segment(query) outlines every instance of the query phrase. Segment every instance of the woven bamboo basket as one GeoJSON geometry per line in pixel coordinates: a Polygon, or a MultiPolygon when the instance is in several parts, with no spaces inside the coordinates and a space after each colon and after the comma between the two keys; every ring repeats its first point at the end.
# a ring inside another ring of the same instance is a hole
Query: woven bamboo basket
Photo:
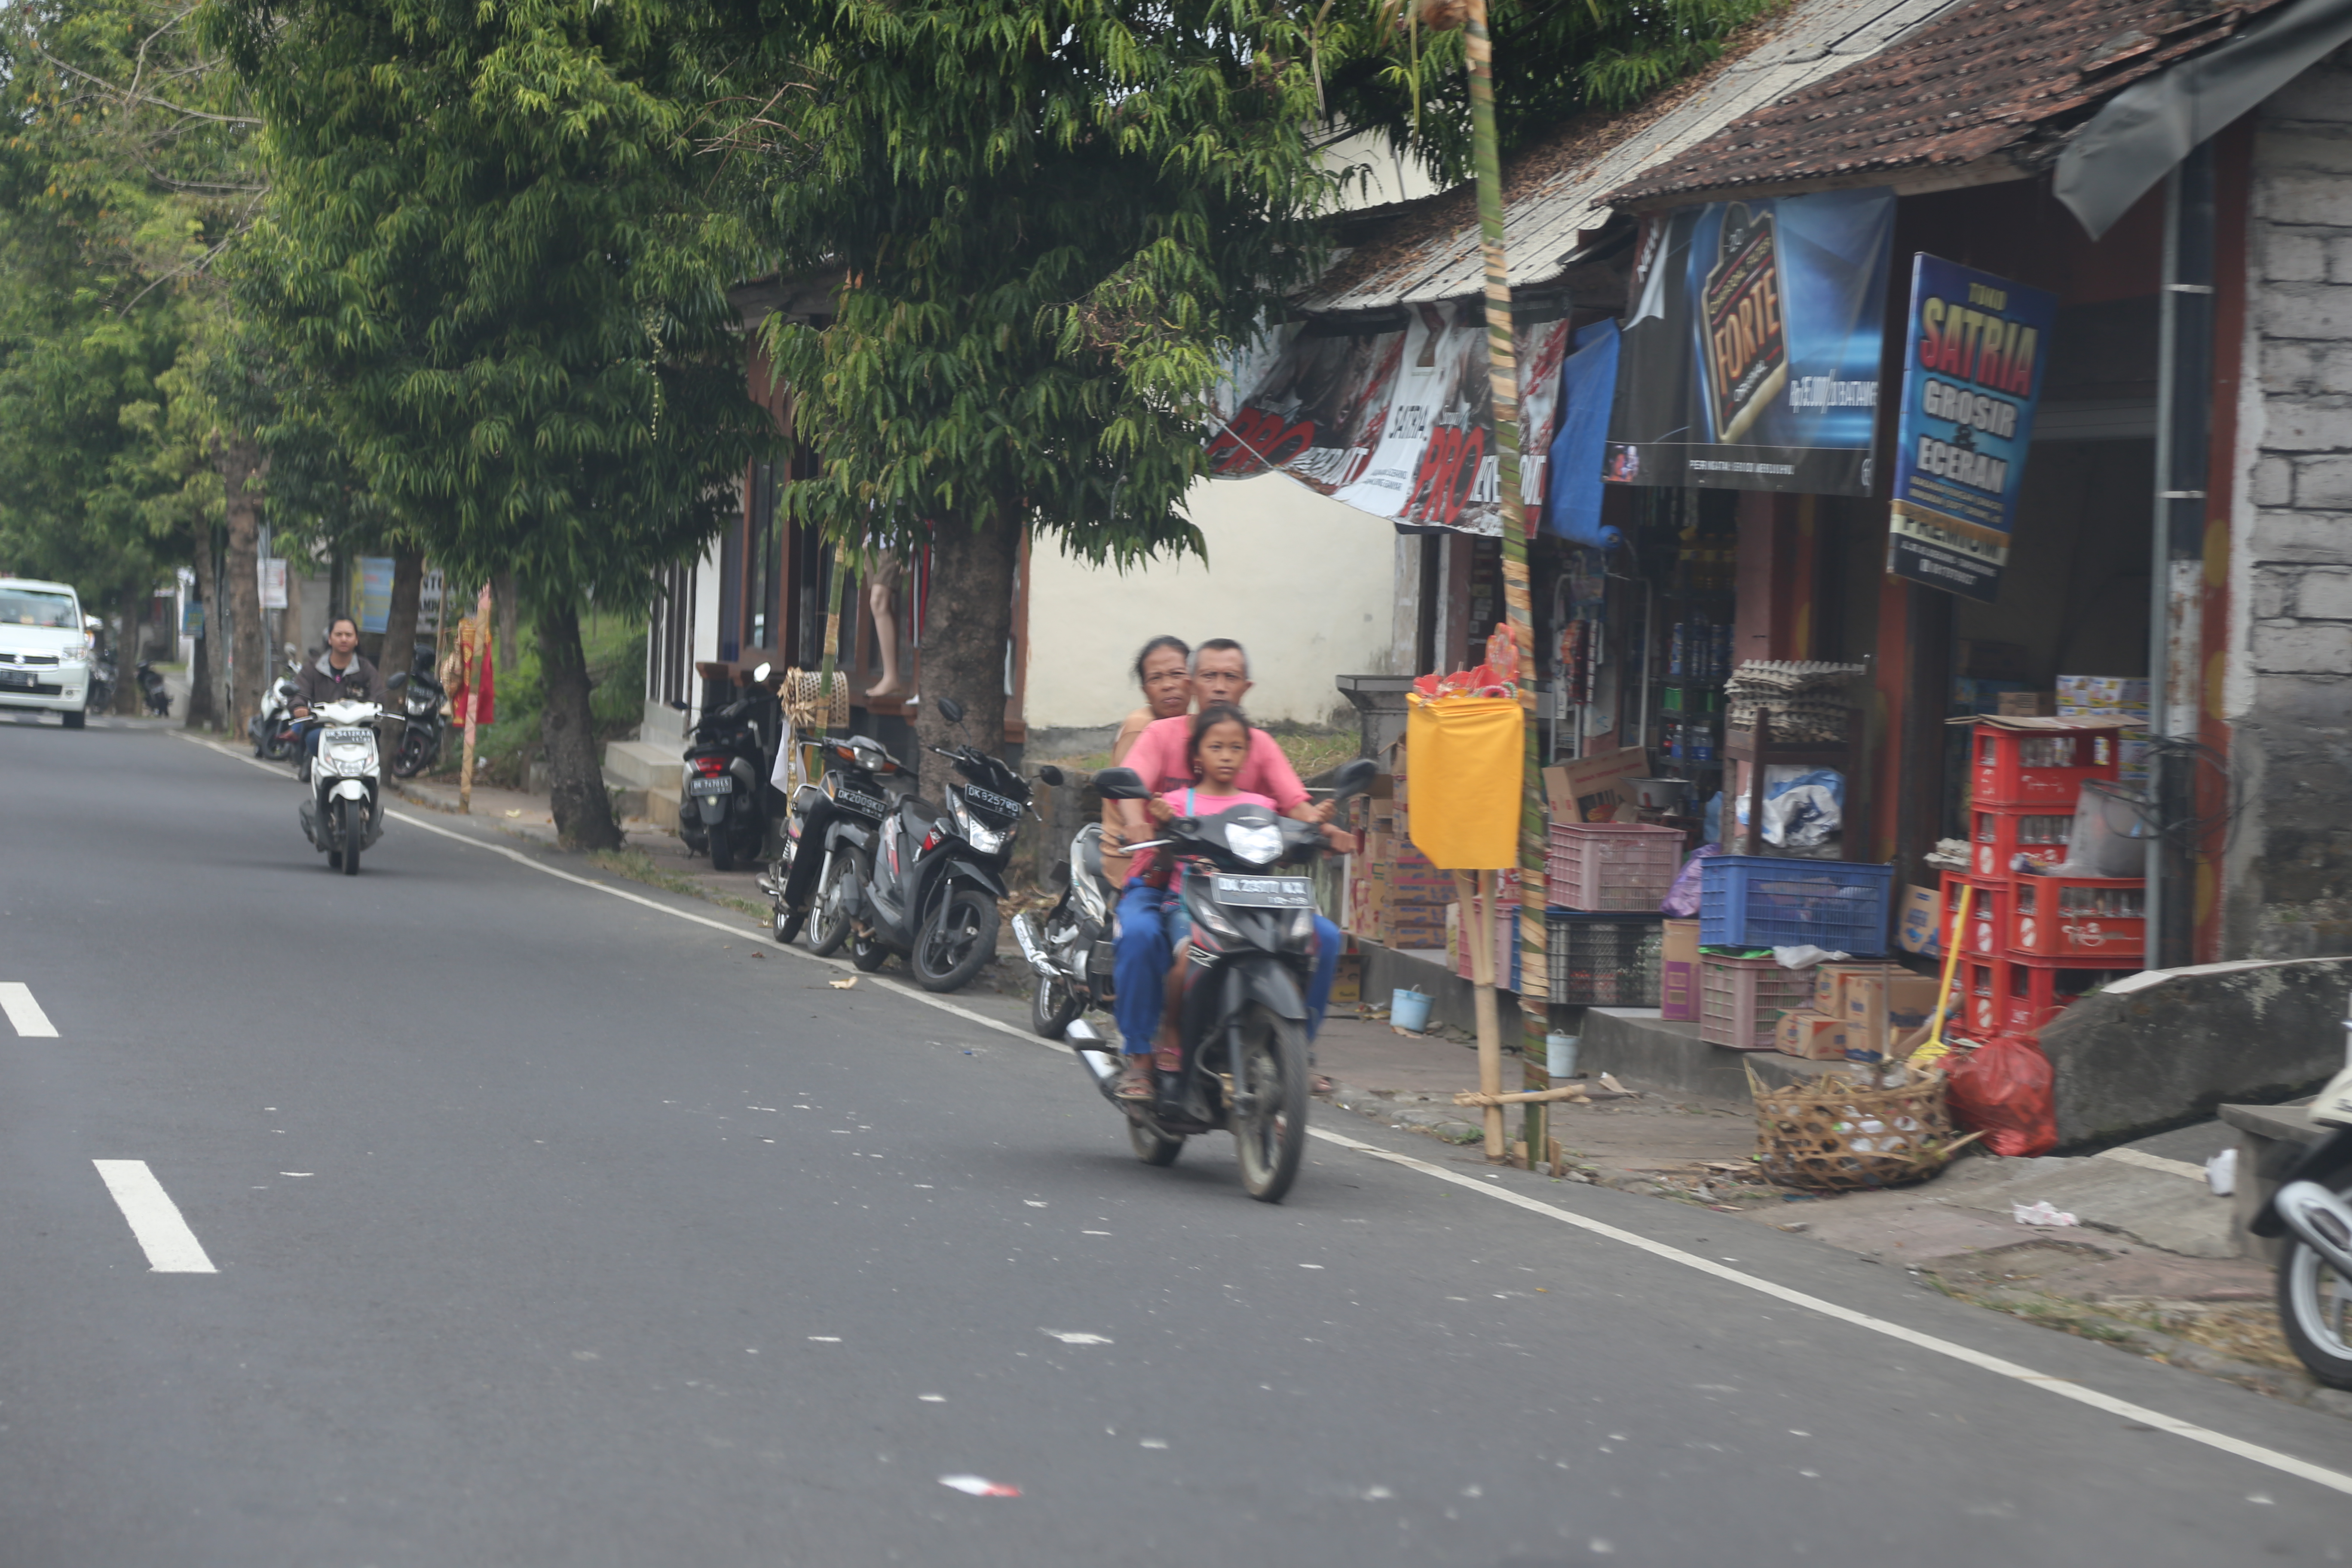
{"type": "Polygon", "coordinates": [[[1940,1068],[1912,1069],[1899,1087],[1876,1087],[1869,1077],[1852,1079],[1841,1074],[1768,1089],[1750,1068],[1748,1074],[1757,1111],[1760,1173],[1778,1184],[1810,1190],[1840,1191],[1888,1187],[1925,1180],[1939,1172],[1957,1151],[1978,1134],[1954,1138],[1947,1104],[1947,1081],[1940,1068]]]}
{"type": "Polygon", "coordinates": [[[819,701],[820,672],[794,668],[785,670],[780,692],[785,712],[796,730],[813,733],[829,728],[845,727],[849,721],[849,684],[845,672],[835,671],[829,711],[821,713],[819,701]]]}

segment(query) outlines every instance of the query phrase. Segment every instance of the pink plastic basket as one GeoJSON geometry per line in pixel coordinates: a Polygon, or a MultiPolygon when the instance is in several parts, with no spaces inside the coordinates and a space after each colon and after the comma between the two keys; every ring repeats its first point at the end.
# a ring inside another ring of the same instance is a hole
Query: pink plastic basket
{"type": "Polygon", "coordinates": [[[1707,1043],[1750,1050],[1769,1050],[1776,1047],[1776,1031],[1784,1012],[1809,1007],[1814,990],[1811,971],[1784,969],[1772,958],[1742,959],[1700,954],[1700,1038],[1707,1043]]]}
{"type": "Polygon", "coordinates": [[[1549,907],[1590,912],[1634,912],[1654,914],[1670,889],[1682,860],[1683,834],[1678,829],[1638,823],[1601,823],[1593,824],[1556,824],[1551,827],[1547,868],[1547,900],[1549,907]]]}

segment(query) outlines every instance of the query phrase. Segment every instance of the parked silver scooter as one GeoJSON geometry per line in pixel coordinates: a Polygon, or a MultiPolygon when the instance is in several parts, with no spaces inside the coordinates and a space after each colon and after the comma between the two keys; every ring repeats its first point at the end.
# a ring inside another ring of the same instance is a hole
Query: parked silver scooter
{"type": "MultiPolygon", "coordinates": [[[[1088,823],[1073,837],[1066,859],[1052,873],[1062,884],[1060,899],[1042,920],[1026,910],[1013,916],[1013,931],[1034,974],[1032,1000],[1032,1026],[1044,1038],[1061,1039],[1071,1022],[1093,1006],[1110,1005],[1114,952],[1111,916],[1119,893],[1103,873],[1100,823],[1088,823]]],[[[1049,786],[1062,787],[1066,777],[1057,766],[1041,766],[1037,776],[1049,786]]]]}
{"type": "MultiPolygon", "coordinates": [[[[2249,1227],[2256,1236],[2285,1239],[2277,1268],[2275,1300],[2284,1335],[2315,1378],[2336,1389],[2352,1389],[2352,1062],[2306,1108],[2310,1121],[2335,1129],[2326,1139],[2305,1147],[2249,1227]]],[[[2238,1182],[2253,1181],[2257,1173],[2240,1169],[2238,1182]]]]}

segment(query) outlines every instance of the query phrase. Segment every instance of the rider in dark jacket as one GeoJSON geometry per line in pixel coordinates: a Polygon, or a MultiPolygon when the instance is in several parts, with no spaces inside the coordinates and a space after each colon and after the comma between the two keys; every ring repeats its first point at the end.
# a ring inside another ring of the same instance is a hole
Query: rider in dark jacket
{"type": "Polygon", "coordinates": [[[322,703],[342,700],[362,700],[383,705],[387,701],[386,689],[378,669],[356,651],[359,635],[355,621],[345,616],[330,623],[327,650],[299,672],[292,710],[295,718],[307,718],[311,709],[322,703]]]}

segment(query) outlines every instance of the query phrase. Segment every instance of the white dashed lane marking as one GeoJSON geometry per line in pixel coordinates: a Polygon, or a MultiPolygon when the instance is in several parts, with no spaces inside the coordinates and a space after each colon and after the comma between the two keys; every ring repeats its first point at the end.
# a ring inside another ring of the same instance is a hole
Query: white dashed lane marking
{"type": "Polygon", "coordinates": [[[0,982],[0,1012],[5,1012],[18,1037],[57,1037],[58,1032],[34,997],[27,984],[14,982],[0,982]]]}
{"type": "Polygon", "coordinates": [[[152,1272],[216,1274],[217,1270],[173,1203],[143,1161],[94,1160],[93,1164],[121,1209],[150,1262],[152,1272]]]}

